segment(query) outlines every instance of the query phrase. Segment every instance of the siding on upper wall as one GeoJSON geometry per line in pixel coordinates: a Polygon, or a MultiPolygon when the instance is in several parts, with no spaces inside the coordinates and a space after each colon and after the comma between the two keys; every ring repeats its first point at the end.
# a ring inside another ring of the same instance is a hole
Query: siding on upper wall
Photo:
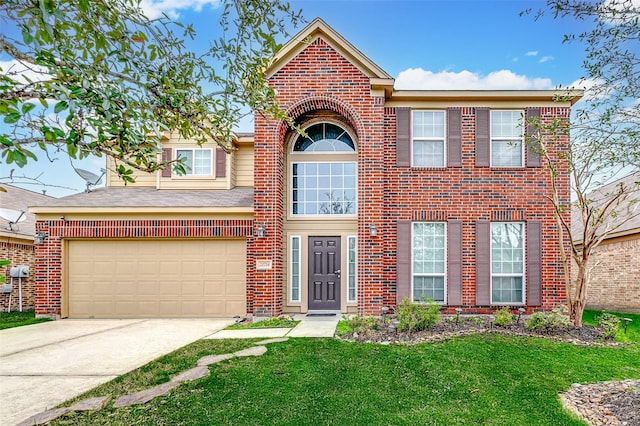
{"type": "Polygon", "coordinates": [[[234,167],[232,168],[235,175],[235,186],[242,187],[253,187],[254,183],[254,148],[253,144],[240,144],[237,151],[234,153],[235,155],[234,167]]]}
{"type": "Polygon", "coordinates": [[[122,187],[126,186],[135,187],[156,187],[156,173],[149,173],[137,170],[134,169],[133,173],[134,183],[129,183],[125,184],[123,180],[119,178],[115,170],[116,168],[115,162],[111,157],[107,157],[106,187],[122,187]]]}

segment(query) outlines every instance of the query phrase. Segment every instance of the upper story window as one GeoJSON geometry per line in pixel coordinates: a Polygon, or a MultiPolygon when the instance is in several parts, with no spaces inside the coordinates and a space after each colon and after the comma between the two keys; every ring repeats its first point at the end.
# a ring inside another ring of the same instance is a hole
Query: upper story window
{"type": "Polygon", "coordinates": [[[293,144],[290,159],[290,171],[291,187],[290,198],[291,214],[295,216],[336,216],[355,215],[357,210],[357,181],[356,177],[357,163],[355,144],[350,134],[344,129],[336,124],[328,122],[314,123],[305,129],[307,136],[298,136],[293,144]]]}
{"type": "Polygon", "coordinates": [[[181,158],[185,166],[186,176],[211,176],[213,168],[212,165],[212,149],[203,148],[183,149],[176,149],[176,158],[181,158]]]}
{"type": "Polygon", "coordinates": [[[491,121],[490,129],[491,145],[491,167],[522,167],[524,155],[523,148],[523,112],[518,110],[492,110],[490,119],[491,121]]]}
{"type": "Polygon", "coordinates": [[[293,152],[305,152],[309,153],[314,152],[330,153],[335,152],[355,152],[355,146],[348,132],[335,124],[331,123],[319,123],[311,126],[306,129],[307,137],[300,136],[296,141],[293,148],[293,152]]]}
{"type": "Polygon", "coordinates": [[[446,124],[445,111],[431,111],[417,110],[412,112],[412,165],[415,167],[445,167],[445,152],[446,124]]]}

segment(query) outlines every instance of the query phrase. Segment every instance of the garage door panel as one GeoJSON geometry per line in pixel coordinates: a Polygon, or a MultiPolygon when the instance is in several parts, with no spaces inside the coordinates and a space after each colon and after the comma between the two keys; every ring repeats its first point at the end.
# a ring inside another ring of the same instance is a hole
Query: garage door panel
{"type": "Polygon", "coordinates": [[[88,317],[103,318],[126,317],[226,317],[246,313],[246,249],[244,240],[138,240],[103,241],[91,240],[71,240],[68,245],[68,286],[69,316],[79,318],[88,317]]]}

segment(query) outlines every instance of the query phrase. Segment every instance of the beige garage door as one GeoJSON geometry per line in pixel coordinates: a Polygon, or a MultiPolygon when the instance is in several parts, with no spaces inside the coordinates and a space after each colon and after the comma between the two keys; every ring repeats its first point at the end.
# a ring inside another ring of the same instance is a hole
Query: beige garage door
{"type": "Polygon", "coordinates": [[[190,317],[227,317],[246,314],[246,248],[244,240],[160,240],[115,241],[77,240],[68,242],[68,312],[70,318],[190,317]]]}

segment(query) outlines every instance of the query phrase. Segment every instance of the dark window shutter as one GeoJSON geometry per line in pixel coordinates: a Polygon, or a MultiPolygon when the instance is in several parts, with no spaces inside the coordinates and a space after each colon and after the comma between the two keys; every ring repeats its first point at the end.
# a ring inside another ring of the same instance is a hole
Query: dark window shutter
{"type": "Polygon", "coordinates": [[[396,108],[396,165],[402,167],[409,167],[411,163],[411,109],[407,107],[396,108]]]}
{"type": "Polygon", "coordinates": [[[490,282],[491,278],[490,273],[491,230],[491,222],[484,220],[477,220],[476,225],[476,305],[490,305],[490,282]]]}
{"type": "Polygon", "coordinates": [[[488,108],[481,107],[483,108],[476,108],[475,121],[475,133],[476,143],[475,147],[476,155],[476,167],[490,167],[490,112],[488,108]]]}
{"type": "Polygon", "coordinates": [[[411,221],[397,221],[397,231],[396,266],[397,279],[396,284],[396,298],[397,304],[400,304],[405,297],[411,298],[411,226],[412,225],[411,221]]]}
{"type": "Polygon", "coordinates": [[[542,305],[541,294],[541,221],[528,221],[527,226],[527,304],[537,306],[542,305]]]}
{"type": "MultiPolygon", "coordinates": [[[[172,160],[172,149],[170,148],[163,148],[162,151],[162,162],[168,162],[172,160]]],[[[171,177],[172,173],[173,163],[162,169],[161,176],[164,177],[171,177]]]]}
{"type": "Polygon", "coordinates": [[[219,148],[216,148],[216,167],[215,176],[216,178],[221,177],[225,177],[226,175],[226,153],[223,149],[219,148]]]}
{"type": "Polygon", "coordinates": [[[526,127],[525,140],[527,144],[527,158],[526,163],[527,167],[539,167],[542,165],[540,151],[539,140],[535,136],[537,129],[536,123],[538,123],[540,115],[540,108],[527,108],[525,114],[525,121],[526,127]],[[531,120],[535,124],[530,124],[531,120]]]}
{"type": "Polygon", "coordinates": [[[462,167],[462,123],[461,110],[456,108],[449,108],[447,112],[447,147],[448,167],[462,167]]]}
{"type": "Polygon", "coordinates": [[[447,232],[448,240],[447,244],[448,248],[447,267],[447,288],[448,292],[447,305],[462,305],[462,221],[458,220],[449,220],[447,224],[448,231],[447,232]]]}

